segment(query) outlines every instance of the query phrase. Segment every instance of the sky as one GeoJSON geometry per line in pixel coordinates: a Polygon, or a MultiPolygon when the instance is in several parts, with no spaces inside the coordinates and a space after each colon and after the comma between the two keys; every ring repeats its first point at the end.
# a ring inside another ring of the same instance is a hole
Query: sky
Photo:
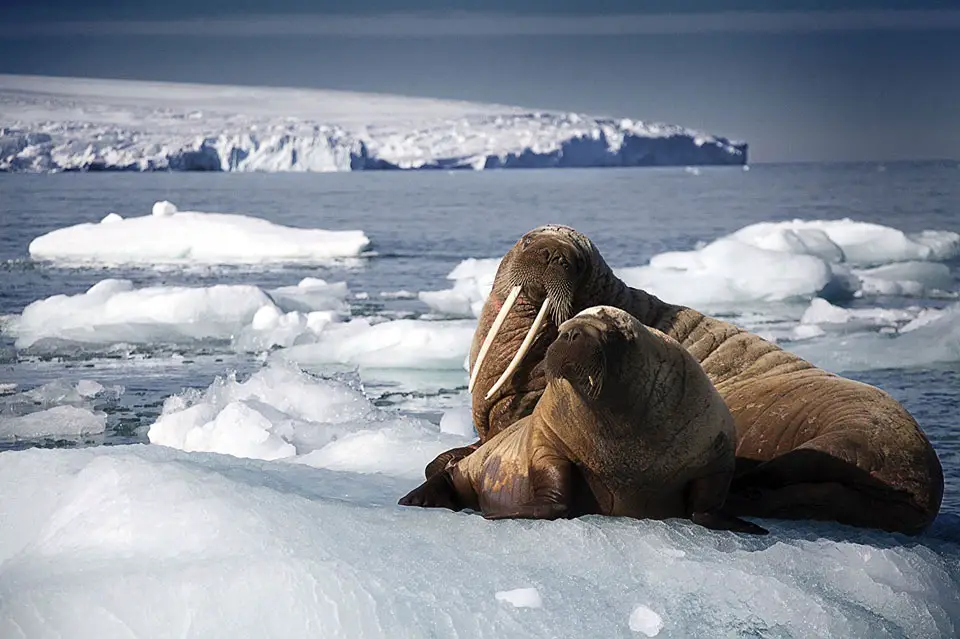
{"type": "Polygon", "coordinates": [[[358,0],[337,2],[322,0],[167,0],[163,2],[3,0],[0,4],[0,73],[10,73],[341,89],[481,101],[673,123],[748,142],[751,162],[816,161],[888,161],[906,159],[960,159],[960,0],[589,0],[513,0],[358,0]]]}

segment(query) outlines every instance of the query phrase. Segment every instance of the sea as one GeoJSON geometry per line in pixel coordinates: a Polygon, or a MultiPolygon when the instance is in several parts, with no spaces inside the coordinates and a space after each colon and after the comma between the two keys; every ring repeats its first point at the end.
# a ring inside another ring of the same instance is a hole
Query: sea
{"type": "MultiPolygon", "coordinates": [[[[0,174],[0,390],[0,417],[26,414],[35,409],[17,398],[48,383],[93,380],[118,392],[92,401],[91,408],[108,413],[106,431],[92,436],[17,438],[0,441],[0,452],[36,448],[77,449],[148,443],[147,433],[171,397],[210,388],[217,378],[247,379],[265,365],[263,352],[237,352],[229,339],[116,348],[76,345],[51,351],[18,348],[9,327],[30,303],[59,295],[78,295],[106,278],[131,280],[135,287],[248,284],[267,289],[295,285],[306,277],[346,283],[351,317],[386,321],[437,317],[417,293],[450,289],[449,273],[468,258],[499,258],[528,230],[545,223],[567,223],[590,237],[613,268],[641,266],[660,253],[693,249],[755,223],[795,220],[849,220],[878,224],[911,234],[929,230],[960,232],[960,165],[947,162],[921,163],[821,163],[753,165],[747,170],[737,167],[389,172],[311,174],[133,173],[0,174]],[[127,217],[148,214],[156,201],[171,201],[182,210],[245,214],[292,227],[364,231],[371,240],[370,250],[358,258],[311,265],[287,264],[173,268],[64,266],[31,259],[27,249],[33,239],[58,228],[99,220],[112,211],[127,217]]],[[[863,363],[844,371],[843,340],[814,336],[802,341],[804,356],[834,371],[887,390],[916,417],[937,451],[945,471],[946,489],[940,518],[932,534],[940,540],[960,538],[960,355],[891,365],[878,340],[876,368],[863,363]]],[[[378,370],[368,364],[351,371],[374,407],[439,425],[447,412],[468,406],[465,370],[378,370]]],[[[841,308],[868,312],[948,308],[960,292],[960,258],[946,260],[953,283],[935,295],[873,295],[832,301],[841,308]]],[[[803,299],[743,303],[723,313],[754,328],[796,326],[812,300],[803,299]]],[[[312,375],[343,375],[345,367],[313,366],[312,375]]],[[[890,630],[872,636],[909,636],[885,622],[870,627],[890,630]]],[[[783,630],[738,636],[808,636],[783,630]]],[[[867,322],[849,330],[875,333],[879,328],[867,322]]],[[[942,351],[959,350],[945,335],[942,351]]],[[[959,553],[943,560],[957,570],[959,553]]]]}

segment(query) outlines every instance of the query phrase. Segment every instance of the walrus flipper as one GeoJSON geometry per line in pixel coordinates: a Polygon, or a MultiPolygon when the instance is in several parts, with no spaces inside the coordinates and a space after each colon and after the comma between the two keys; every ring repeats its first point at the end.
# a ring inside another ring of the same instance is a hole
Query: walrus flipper
{"type": "Polygon", "coordinates": [[[737,517],[718,511],[711,512],[695,512],[691,514],[690,519],[694,523],[709,529],[716,530],[726,530],[750,534],[765,535],[769,533],[767,529],[737,517]]]}
{"type": "Polygon", "coordinates": [[[462,459],[468,456],[477,450],[482,443],[478,441],[470,445],[451,449],[444,452],[439,455],[426,466],[424,472],[426,478],[428,479],[437,473],[449,467],[454,465],[462,459]]]}
{"type": "Polygon", "coordinates": [[[727,488],[730,482],[730,472],[722,472],[695,479],[688,486],[687,498],[690,520],[699,525],[709,529],[718,530],[726,530],[751,534],[765,535],[770,532],[762,527],[725,512],[723,506],[727,488]]]}
{"type": "Polygon", "coordinates": [[[492,498],[484,495],[481,505],[484,518],[492,520],[518,518],[516,519],[541,519],[550,520],[574,517],[570,506],[573,493],[574,471],[573,464],[568,460],[552,456],[548,459],[541,458],[535,462],[530,471],[529,489],[521,492],[532,493],[532,499],[518,501],[516,491],[504,491],[492,498]]]}
{"type": "Polygon", "coordinates": [[[436,473],[426,481],[403,497],[397,503],[402,506],[410,506],[430,508],[445,508],[456,511],[462,510],[465,506],[455,486],[448,468],[436,473]]]}

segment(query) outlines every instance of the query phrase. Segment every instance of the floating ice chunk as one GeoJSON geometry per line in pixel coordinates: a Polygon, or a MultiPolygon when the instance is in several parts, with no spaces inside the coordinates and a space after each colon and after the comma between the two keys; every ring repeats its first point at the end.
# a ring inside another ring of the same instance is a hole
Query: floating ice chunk
{"type": "Polygon", "coordinates": [[[793,254],[754,246],[730,239],[719,239],[697,250],[665,253],[654,256],[647,266],[622,268],[616,272],[628,285],[645,290],[671,303],[688,305],[697,308],[708,308],[746,302],[784,300],[794,298],[812,297],[833,284],[835,288],[849,289],[846,283],[836,277],[830,266],[821,258],[805,254],[793,254]]]}
{"type": "Polygon", "coordinates": [[[856,221],[845,218],[840,220],[795,220],[784,222],[766,222],[750,225],[735,232],[730,237],[751,245],[783,252],[814,255],[829,262],[845,262],[852,265],[869,266],[908,261],[943,261],[960,255],[960,233],[949,231],[925,231],[914,234],[907,234],[897,229],[877,224],[856,221]]]}
{"type": "Polygon", "coordinates": [[[84,398],[92,398],[104,391],[104,386],[95,380],[88,380],[82,379],[77,382],[76,387],[77,392],[84,398]]]}
{"type": "Polygon", "coordinates": [[[833,333],[819,339],[791,344],[787,348],[817,365],[835,372],[891,368],[903,368],[951,362],[960,362],[960,305],[955,304],[945,309],[918,314],[912,322],[907,322],[898,330],[894,328],[883,332],[833,333]]]}
{"type": "Polygon", "coordinates": [[[258,287],[246,285],[217,285],[205,288],[175,287],[148,287],[136,290],[130,280],[107,279],[97,283],[84,293],[73,295],[57,295],[31,303],[24,310],[20,318],[7,325],[5,329],[16,337],[16,348],[27,348],[44,339],[91,344],[180,342],[207,339],[228,339],[250,322],[258,310],[274,304],[258,287]]]}
{"type": "Polygon", "coordinates": [[[19,385],[15,383],[0,383],[0,395],[4,395],[9,394],[15,392],[19,385]]]}
{"type": "Polygon", "coordinates": [[[501,258],[469,258],[459,263],[448,275],[447,279],[455,281],[452,289],[437,291],[424,291],[419,293],[419,299],[437,313],[455,317],[479,317],[485,302],[490,293],[501,258]]]}
{"type": "Polygon", "coordinates": [[[853,270],[862,282],[862,291],[869,294],[918,297],[935,293],[949,293],[955,287],[955,281],[949,267],[944,264],[912,261],[889,264],[869,269],[853,270]]]}
{"type": "Polygon", "coordinates": [[[407,319],[374,322],[367,318],[357,318],[349,322],[329,325],[322,331],[316,343],[297,346],[277,352],[276,356],[311,367],[321,364],[348,364],[363,368],[456,369],[462,368],[464,358],[469,350],[476,324],[475,320],[457,320],[435,321],[407,319]]]}
{"type": "Polygon", "coordinates": [[[349,306],[345,301],[350,292],[345,282],[328,283],[320,278],[303,278],[296,286],[281,287],[267,291],[276,305],[286,311],[296,311],[307,313],[314,311],[334,311],[345,314],[349,313],[349,306]]]}
{"type": "Polygon", "coordinates": [[[172,211],[161,202],[154,206],[154,215],[112,220],[107,224],[80,224],[56,230],[36,238],[29,244],[29,254],[35,259],[79,264],[114,265],[141,264],[254,264],[283,262],[312,263],[359,255],[371,244],[362,230],[335,231],[286,227],[259,218],[234,214],[172,211]]]}
{"type": "Polygon", "coordinates": [[[531,587],[527,588],[522,588],[506,591],[499,591],[495,593],[496,600],[505,602],[519,608],[542,608],[543,605],[541,596],[536,588],[531,587]]]}
{"type": "Polygon", "coordinates": [[[0,416],[0,439],[32,439],[48,437],[76,437],[104,433],[107,419],[105,414],[77,406],[61,405],[15,417],[0,416]]]}
{"type": "Polygon", "coordinates": [[[441,432],[449,433],[466,437],[476,437],[476,432],[472,417],[472,410],[470,406],[461,406],[446,410],[441,417],[440,424],[440,428],[441,432]]]}
{"type": "Polygon", "coordinates": [[[629,626],[632,631],[641,633],[648,637],[652,637],[657,636],[662,629],[664,624],[661,616],[645,605],[640,604],[634,609],[629,618],[629,626]]]}
{"type": "Polygon", "coordinates": [[[101,220],[100,224],[105,224],[122,221],[124,219],[119,214],[112,212],[107,215],[101,220]]]}
{"type": "Polygon", "coordinates": [[[160,217],[168,217],[178,212],[177,207],[172,203],[168,201],[156,201],[152,208],[152,215],[160,217]]]}
{"type": "Polygon", "coordinates": [[[915,319],[922,309],[914,307],[904,309],[886,308],[855,308],[851,309],[839,307],[821,298],[814,298],[800,319],[801,325],[845,325],[849,328],[878,327],[894,327],[901,326],[915,319]]]}
{"type": "Polygon", "coordinates": [[[216,452],[242,457],[270,460],[302,456],[296,461],[313,466],[358,472],[385,472],[403,476],[418,472],[446,446],[459,445],[460,438],[442,436],[434,426],[379,409],[360,391],[343,382],[316,378],[291,366],[271,363],[241,383],[234,376],[219,378],[202,394],[190,391],[166,399],[161,415],[146,433],[151,443],[191,451],[216,452]]]}

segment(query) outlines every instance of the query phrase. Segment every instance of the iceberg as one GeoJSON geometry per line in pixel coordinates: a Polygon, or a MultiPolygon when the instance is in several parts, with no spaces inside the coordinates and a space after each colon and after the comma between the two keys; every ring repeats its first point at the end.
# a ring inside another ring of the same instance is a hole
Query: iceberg
{"type": "Polygon", "coordinates": [[[109,214],[98,223],[83,223],[51,231],[32,240],[28,248],[31,258],[75,265],[147,265],[170,264],[205,265],[243,265],[273,263],[314,263],[359,256],[370,244],[369,238],[360,230],[337,231],[285,227],[260,218],[234,214],[179,211],[171,202],[156,202],[151,215],[125,218],[115,213],[109,214]]]}
{"type": "Polygon", "coordinates": [[[660,166],[746,165],[747,144],[673,125],[574,113],[537,111],[510,106],[350,92],[28,76],[0,75],[0,108],[5,124],[0,130],[0,171],[25,172],[76,171],[329,171],[660,166]]]}

